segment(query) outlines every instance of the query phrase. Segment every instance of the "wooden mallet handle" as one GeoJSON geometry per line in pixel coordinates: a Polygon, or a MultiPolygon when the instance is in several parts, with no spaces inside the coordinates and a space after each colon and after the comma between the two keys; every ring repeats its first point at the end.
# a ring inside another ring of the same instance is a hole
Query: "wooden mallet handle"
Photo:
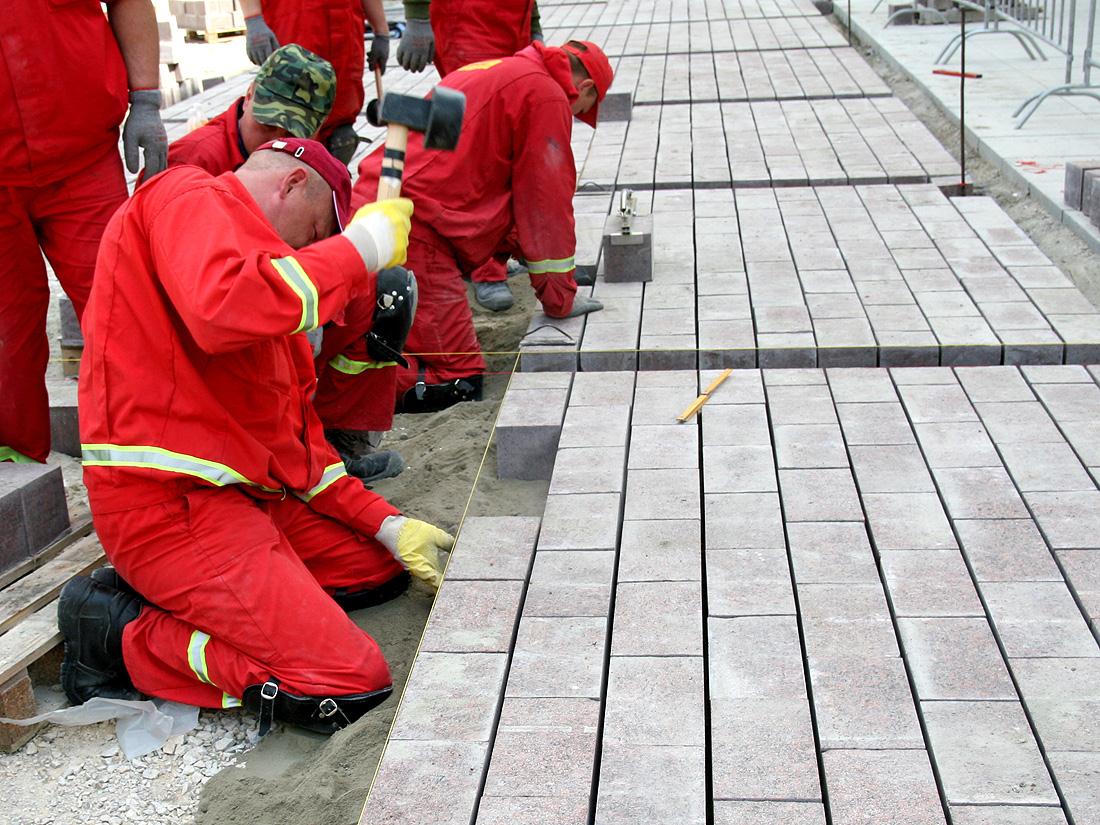
{"type": "Polygon", "coordinates": [[[387,134],[378,187],[377,200],[395,199],[401,196],[401,184],[405,163],[409,127],[399,124],[392,123],[387,125],[387,134]]]}

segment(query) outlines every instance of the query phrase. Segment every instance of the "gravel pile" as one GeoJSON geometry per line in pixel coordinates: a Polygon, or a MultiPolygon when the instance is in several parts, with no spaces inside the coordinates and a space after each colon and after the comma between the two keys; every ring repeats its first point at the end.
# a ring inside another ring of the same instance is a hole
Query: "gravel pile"
{"type": "Polygon", "coordinates": [[[80,727],[48,726],[16,753],[0,755],[0,787],[5,788],[0,808],[0,820],[11,825],[163,825],[192,822],[202,787],[209,778],[234,763],[258,742],[255,717],[236,711],[201,712],[197,729],[168,740],[162,749],[133,760],[126,760],[119,749],[114,721],[80,727]]]}

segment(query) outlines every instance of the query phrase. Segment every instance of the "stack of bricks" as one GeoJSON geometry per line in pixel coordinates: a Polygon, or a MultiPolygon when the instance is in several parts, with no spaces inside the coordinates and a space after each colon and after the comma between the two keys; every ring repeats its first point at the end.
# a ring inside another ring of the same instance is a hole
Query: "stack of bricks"
{"type": "Polygon", "coordinates": [[[1100,159],[1091,161],[1070,161],[1066,163],[1064,193],[1064,202],[1069,209],[1078,210],[1084,213],[1096,227],[1100,227],[1100,159]]]}
{"type": "Polygon", "coordinates": [[[244,13],[240,6],[239,0],[169,0],[170,11],[175,17],[180,28],[188,31],[212,33],[243,30],[245,26],[244,21],[244,13]]]}

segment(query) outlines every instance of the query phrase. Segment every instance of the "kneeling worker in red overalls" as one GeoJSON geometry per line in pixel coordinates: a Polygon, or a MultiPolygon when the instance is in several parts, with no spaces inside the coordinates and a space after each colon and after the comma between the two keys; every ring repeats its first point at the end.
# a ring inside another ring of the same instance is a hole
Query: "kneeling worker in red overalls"
{"type": "Polygon", "coordinates": [[[259,711],[263,731],[274,717],[327,733],[353,722],[392,691],[388,666],[376,643],[343,612],[391,598],[406,588],[409,572],[438,585],[442,553],[454,541],[443,530],[405,516],[346,473],[309,402],[315,383],[308,333],[340,311],[353,294],[373,300],[376,271],[405,261],[412,203],[401,199],[366,205],[349,222],[350,178],[345,168],[314,140],[284,139],[261,146],[237,172],[214,177],[196,167],[175,167],[147,181],[106,227],[84,326],[86,338],[79,402],[85,476],[95,527],[113,568],[69,583],[59,601],[59,624],[66,642],[61,684],[75,704],[96,696],[133,698],[137,692],[206,707],[249,706],[259,711]]]}

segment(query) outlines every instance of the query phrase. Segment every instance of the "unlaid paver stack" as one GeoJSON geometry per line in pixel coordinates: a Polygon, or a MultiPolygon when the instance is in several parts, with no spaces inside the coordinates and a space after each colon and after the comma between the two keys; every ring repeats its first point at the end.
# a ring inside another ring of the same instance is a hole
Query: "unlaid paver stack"
{"type": "Polygon", "coordinates": [[[990,198],[950,198],[937,187],[957,172],[949,156],[811,4],[794,0],[540,3],[549,43],[576,36],[602,43],[618,70],[614,91],[632,96],[630,118],[576,131],[578,266],[603,275],[603,225],[627,187],[653,219],[652,280],[594,283],[605,311],[563,323],[536,316],[500,415],[496,466],[501,477],[550,479],[544,517],[510,525],[476,517],[462,533],[363,816],[363,823],[437,823],[771,825],[1082,825],[1100,819],[1100,400],[1100,313],[990,198]],[[736,368],[687,424],[675,419],[726,367],[736,368]]]}

